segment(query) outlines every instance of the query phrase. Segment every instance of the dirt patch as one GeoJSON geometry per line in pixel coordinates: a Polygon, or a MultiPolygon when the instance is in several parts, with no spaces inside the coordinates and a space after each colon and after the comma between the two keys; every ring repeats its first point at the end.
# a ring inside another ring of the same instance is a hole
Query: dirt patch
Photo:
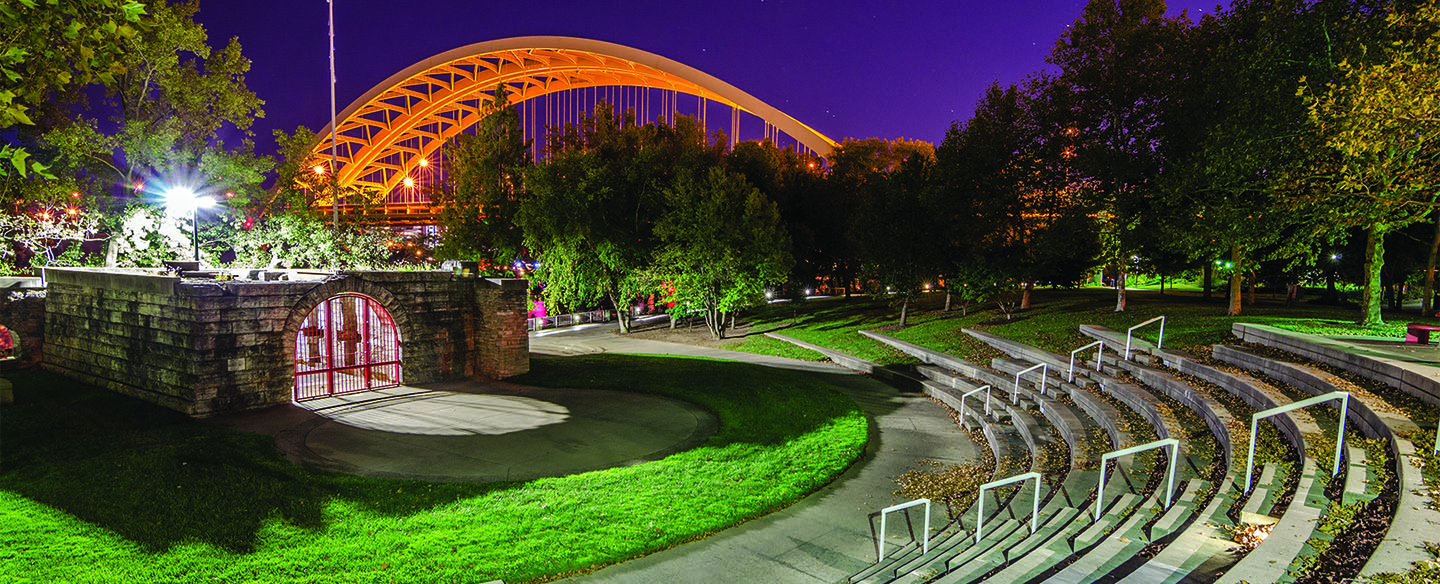
{"type": "Polygon", "coordinates": [[[726,330],[724,339],[714,339],[703,321],[699,320],[689,323],[684,320],[677,322],[674,329],[670,328],[669,319],[657,319],[631,329],[629,336],[636,338],[715,348],[738,342],[747,336],[763,334],[763,332],[776,329],[767,326],[759,330],[742,320],[737,328],[726,330]]]}

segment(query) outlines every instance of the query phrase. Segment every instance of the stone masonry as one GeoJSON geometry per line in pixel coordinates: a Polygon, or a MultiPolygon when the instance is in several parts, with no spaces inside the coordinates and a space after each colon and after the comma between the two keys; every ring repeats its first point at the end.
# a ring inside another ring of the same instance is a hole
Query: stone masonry
{"type": "Polygon", "coordinates": [[[522,280],[493,280],[462,276],[447,272],[378,272],[288,273],[289,281],[183,279],[151,270],[79,269],[47,269],[48,298],[45,304],[45,369],[197,416],[224,414],[289,402],[293,383],[295,342],[305,315],[326,299],[341,293],[359,293],[373,298],[391,314],[401,337],[402,381],[415,384],[467,376],[502,378],[528,372],[529,362],[525,317],[526,283],[522,280]]]}

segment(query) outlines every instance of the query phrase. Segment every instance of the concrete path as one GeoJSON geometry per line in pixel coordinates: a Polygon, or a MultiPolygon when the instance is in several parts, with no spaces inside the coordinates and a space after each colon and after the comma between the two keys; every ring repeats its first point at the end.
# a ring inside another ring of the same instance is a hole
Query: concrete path
{"type": "MultiPolygon", "coordinates": [[[[672,583],[677,582],[836,582],[875,561],[876,554],[869,514],[902,500],[896,493],[895,478],[906,471],[922,468],[922,459],[953,463],[971,461],[980,455],[980,448],[950,420],[945,410],[923,397],[903,396],[885,384],[827,363],[817,363],[616,336],[612,325],[579,330],[563,329],[532,336],[532,353],[573,354],[602,351],[716,357],[805,371],[817,376],[854,399],[874,421],[871,441],[861,459],[831,484],[787,508],[705,538],[565,581],[574,582],[672,583]]],[[[943,506],[935,506],[931,520],[937,527],[946,521],[943,506]]],[[[892,532],[902,532],[904,520],[891,519],[892,532]]],[[[914,518],[917,533],[922,522],[918,512],[914,518]]]]}

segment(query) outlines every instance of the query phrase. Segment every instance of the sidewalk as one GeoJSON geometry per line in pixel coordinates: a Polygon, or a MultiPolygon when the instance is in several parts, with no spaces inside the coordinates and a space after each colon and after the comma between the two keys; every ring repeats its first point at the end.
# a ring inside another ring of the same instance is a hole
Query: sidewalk
{"type": "MultiPolygon", "coordinates": [[[[924,397],[903,396],[887,385],[827,363],[817,363],[663,342],[619,337],[606,327],[532,337],[532,353],[569,354],[604,351],[634,353],[688,355],[736,360],[811,372],[854,399],[873,420],[871,441],[861,459],[834,482],[790,507],[705,538],[564,581],[581,583],[768,582],[836,582],[875,561],[876,552],[868,515],[901,501],[894,478],[906,471],[922,468],[921,460],[956,463],[969,461],[980,455],[980,448],[949,419],[947,412],[924,397]]],[[[946,518],[943,505],[933,508],[932,526],[943,525],[946,518]]],[[[892,519],[892,531],[900,533],[905,522],[892,519]]],[[[921,522],[917,515],[915,525],[918,533],[921,522]]]]}

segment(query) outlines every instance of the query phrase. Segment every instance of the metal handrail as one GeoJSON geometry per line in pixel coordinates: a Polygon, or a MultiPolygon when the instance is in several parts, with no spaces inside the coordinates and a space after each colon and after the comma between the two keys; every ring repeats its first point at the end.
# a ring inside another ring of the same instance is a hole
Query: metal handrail
{"type": "Polygon", "coordinates": [[[959,401],[962,428],[969,430],[964,417],[964,404],[965,398],[981,391],[985,391],[985,397],[984,412],[987,416],[991,410],[990,404],[991,394],[991,385],[986,385],[962,394],[959,401]]]}
{"type": "Polygon", "coordinates": [[[1102,367],[1102,355],[1104,347],[1103,341],[1095,341],[1079,348],[1070,353],[1070,362],[1069,367],[1068,382],[1073,383],[1074,379],[1075,360],[1077,353],[1085,350],[1091,347],[1098,347],[1096,351],[1096,372],[1101,371],[1102,367]]]}
{"type": "Polygon", "coordinates": [[[1045,362],[1028,368],[1016,373],[1015,382],[1014,392],[1012,392],[1012,405],[1018,405],[1019,390],[1020,384],[1020,379],[1022,375],[1036,369],[1042,369],[1041,375],[1040,394],[1045,396],[1045,391],[1048,373],[1048,366],[1045,362]]]}
{"type": "Polygon", "coordinates": [[[1032,478],[1036,481],[1032,506],[1030,533],[1033,534],[1038,528],[1038,504],[1040,496],[1039,492],[1042,478],[1040,474],[1034,471],[983,484],[979,488],[977,499],[977,517],[975,539],[977,544],[981,541],[983,533],[984,505],[984,492],[988,489],[1028,480],[1032,478]]]}
{"type": "Polygon", "coordinates": [[[1178,456],[1178,439],[1170,438],[1155,441],[1107,453],[1101,456],[1099,480],[1094,511],[1094,520],[1098,521],[1101,515],[1105,481],[1106,465],[1109,460],[1147,450],[1166,447],[1170,447],[1171,451],[1168,463],[1168,484],[1165,495],[1165,506],[1167,510],[1171,507],[1174,488],[1174,482],[1178,456]]]}
{"type": "Polygon", "coordinates": [[[922,554],[928,553],[928,546],[930,531],[930,516],[931,502],[927,497],[883,508],[880,513],[881,517],[881,525],[879,537],[879,546],[877,564],[884,560],[885,539],[887,526],[887,517],[889,513],[906,509],[923,504],[925,508],[925,515],[922,545],[922,554]]]}
{"type": "Polygon", "coordinates": [[[1344,443],[1345,429],[1345,421],[1348,416],[1348,405],[1350,398],[1350,392],[1336,391],[1258,412],[1252,415],[1247,463],[1245,491],[1248,495],[1251,490],[1254,456],[1258,424],[1260,419],[1326,402],[1335,399],[1341,399],[1342,403],[1332,476],[1338,476],[1344,443]]]}
{"type": "Polygon", "coordinates": [[[1128,361],[1131,349],[1131,339],[1133,332],[1137,329],[1157,321],[1160,321],[1160,327],[1159,336],[1155,345],[1157,349],[1162,347],[1165,321],[1165,316],[1162,315],[1145,321],[1129,328],[1127,332],[1126,347],[1123,359],[1128,361]]]}

